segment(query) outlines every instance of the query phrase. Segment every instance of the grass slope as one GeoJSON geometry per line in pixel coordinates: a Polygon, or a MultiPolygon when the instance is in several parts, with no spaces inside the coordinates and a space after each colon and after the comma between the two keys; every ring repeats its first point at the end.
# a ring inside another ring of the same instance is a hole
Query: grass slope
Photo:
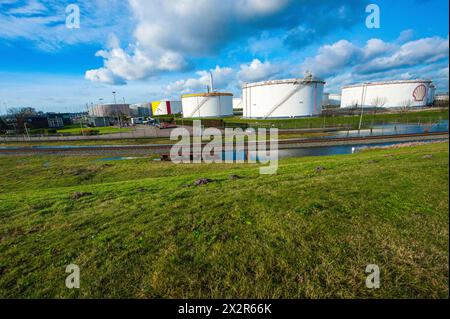
{"type": "Polygon", "coordinates": [[[92,158],[24,157],[0,157],[0,297],[50,297],[63,298],[126,297],[149,298],[229,298],[326,298],[330,297],[395,298],[448,298],[449,217],[448,212],[448,142],[407,148],[369,151],[352,155],[281,160],[278,175],[261,176],[257,165],[176,165],[144,159],[101,163],[92,158]],[[79,264],[81,271],[81,290],[65,289],[65,266],[71,263],[79,264]],[[381,269],[381,288],[373,291],[365,287],[365,266],[376,263],[381,269]],[[213,179],[211,184],[195,187],[184,187],[202,176],[213,179]],[[88,196],[72,199],[73,192],[91,192],[88,196]],[[231,174],[240,175],[238,180],[228,179],[231,174]],[[324,171],[315,171],[317,166],[324,166],[324,171]]]}
{"type": "MultiPolygon", "coordinates": [[[[288,129],[295,128],[300,129],[311,128],[334,127],[349,127],[355,129],[359,128],[360,115],[352,116],[315,117],[309,117],[290,119],[247,119],[239,117],[223,118],[225,126],[235,124],[247,124],[252,127],[276,127],[282,129],[288,129]]],[[[364,114],[361,128],[368,128],[375,125],[394,123],[434,123],[441,120],[448,120],[449,116],[449,109],[435,109],[437,110],[416,111],[412,112],[396,113],[364,114]]],[[[183,120],[186,122],[189,120],[183,120]]]]}

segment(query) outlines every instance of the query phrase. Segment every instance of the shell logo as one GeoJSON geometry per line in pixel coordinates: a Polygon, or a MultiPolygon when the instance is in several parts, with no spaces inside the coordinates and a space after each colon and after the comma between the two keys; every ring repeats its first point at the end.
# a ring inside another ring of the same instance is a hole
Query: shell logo
{"type": "Polygon", "coordinates": [[[425,85],[421,84],[420,85],[416,87],[412,94],[414,98],[414,100],[418,102],[419,101],[423,101],[426,95],[427,91],[427,89],[425,85]]]}

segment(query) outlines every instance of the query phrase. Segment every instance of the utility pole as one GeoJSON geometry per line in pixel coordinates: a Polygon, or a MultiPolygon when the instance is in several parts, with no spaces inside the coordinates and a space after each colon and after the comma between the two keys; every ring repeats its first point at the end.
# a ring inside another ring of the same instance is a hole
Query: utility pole
{"type": "Polygon", "coordinates": [[[27,126],[27,124],[25,121],[24,126],[28,139],[29,142],[31,140],[30,137],[27,126]]]}
{"type": "MultiPolygon", "coordinates": [[[[121,127],[120,117],[118,111],[116,111],[116,114],[118,122],[119,128],[121,127]]],[[[112,93],[113,95],[115,107],[117,106],[116,95],[116,91],[113,91],[112,93]]]]}
{"type": "MultiPolygon", "coordinates": [[[[99,103],[102,108],[103,106],[103,98],[99,98],[99,103]]],[[[104,126],[106,126],[106,120],[104,116],[103,118],[104,126]]]]}
{"type": "MultiPolygon", "coordinates": [[[[358,130],[359,131],[361,130],[362,122],[364,107],[365,92],[363,91],[365,91],[365,87],[363,84],[362,88],[361,103],[361,112],[360,119],[359,123],[358,130]]],[[[359,134],[359,132],[357,133],[359,134]]]]}

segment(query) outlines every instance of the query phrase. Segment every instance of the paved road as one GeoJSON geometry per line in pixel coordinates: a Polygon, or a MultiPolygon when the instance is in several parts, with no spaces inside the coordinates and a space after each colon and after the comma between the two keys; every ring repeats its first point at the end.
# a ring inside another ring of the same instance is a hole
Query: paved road
{"type": "MultiPolygon", "coordinates": [[[[16,136],[0,136],[0,142],[25,142],[68,141],[91,140],[110,140],[129,139],[150,138],[169,137],[173,129],[161,129],[151,126],[145,126],[142,125],[134,127],[132,132],[125,132],[110,134],[87,136],[34,136],[27,137],[26,135],[16,136]]],[[[288,133],[308,133],[327,132],[331,132],[346,129],[341,127],[342,128],[334,128],[290,129],[279,129],[279,134],[288,133]]],[[[192,126],[184,126],[188,131],[192,134],[192,126]]],[[[221,129],[222,133],[223,129],[221,129]]]]}

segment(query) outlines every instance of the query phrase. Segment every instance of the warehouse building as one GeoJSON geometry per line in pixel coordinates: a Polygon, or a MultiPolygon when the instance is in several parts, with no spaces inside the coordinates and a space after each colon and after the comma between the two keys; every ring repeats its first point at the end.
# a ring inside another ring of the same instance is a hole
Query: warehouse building
{"type": "Polygon", "coordinates": [[[139,103],[135,104],[131,104],[130,107],[130,115],[134,117],[147,117],[151,116],[151,103],[139,103]]]}
{"type": "Polygon", "coordinates": [[[125,116],[129,116],[131,115],[130,108],[129,104],[100,104],[90,107],[88,111],[88,112],[90,116],[99,117],[112,117],[125,116]]]}

